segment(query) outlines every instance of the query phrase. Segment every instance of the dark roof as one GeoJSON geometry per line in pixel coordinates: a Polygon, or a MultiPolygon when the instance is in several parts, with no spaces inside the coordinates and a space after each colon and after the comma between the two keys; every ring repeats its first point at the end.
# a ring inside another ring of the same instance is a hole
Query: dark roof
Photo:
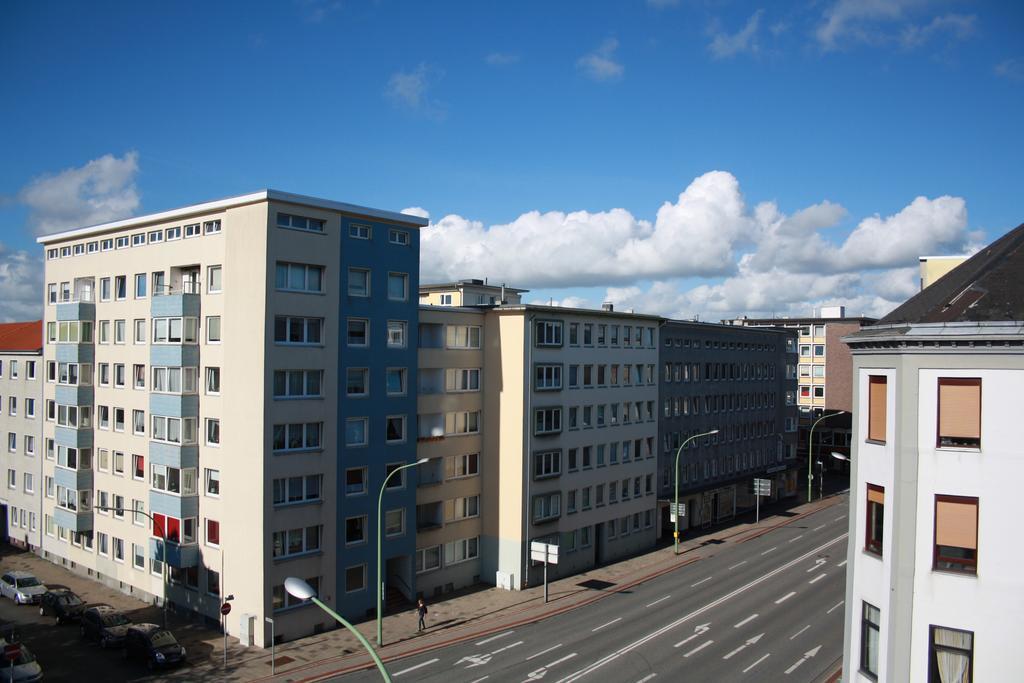
{"type": "MultiPolygon", "coordinates": [[[[782,327],[787,325],[860,323],[862,325],[869,325],[878,322],[876,318],[861,316],[848,316],[840,318],[806,317],[776,318],[740,318],[734,319],[743,325],[752,326],[769,326],[782,327]]],[[[734,324],[727,321],[725,324],[734,324]]]]}
{"type": "Polygon", "coordinates": [[[0,351],[39,351],[43,348],[42,320],[26,322],[0,323],[0,351]]]}
{"type": "Polygon", "coordinates": [[[892,311],[879,321],[878,325],[897,325],[901,324],[1024,320],[1024,223],[986,247],[892,311]]]}

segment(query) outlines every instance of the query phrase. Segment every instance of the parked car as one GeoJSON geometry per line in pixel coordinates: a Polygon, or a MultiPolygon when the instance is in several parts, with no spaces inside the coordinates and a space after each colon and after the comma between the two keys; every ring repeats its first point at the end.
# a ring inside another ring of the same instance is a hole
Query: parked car
{"type": "Polygon", "coordinates": [[[0,595],[10,598],[19,604],[39,603],[42,595],[47,591],[46,586],[39,581],[35,576],[28,572],[20,571],[12,571],[4,574],[0,578],[0,595]]]}
{"type": "Polygon", "coordinates": [[[80,630],[82,638],[98,641],[102,648],[123,646],[126,633],[132,623],[130,619],[122,613],[107,605],[96,605],[88,608],[82,613],[80,630]]]}
{"type": "MultiPolygon", "coordinates": [[[[3,660],[0,664],[0,683],[34,683],[43,679],[43,672],[34,655],[24,644],[20,644],[19,656],[11,664],[11,660],[3,660]]],[[[7,640],[0,638],[0,651],[9,644],[7,640]]]]}
{"type": "Polygon", "coordinates": [[[130,626],[126,632],[124,656],[127,659],[138,659],[144,661],[149,669],[175,666],[184,662],[186,652],[185,648],[178,643],[174,635],[169,631],[155,624],[144,623],[130,626]]]}
{"type": "Polygon", "coordinates": [[[75,593],[68,589],[51,589],[42,596],[39,609],[40,617],[49,615],[55,617],[56,623],[58,625],[72,621],[79,621],[86,607],[85,603],[75,593]]]}

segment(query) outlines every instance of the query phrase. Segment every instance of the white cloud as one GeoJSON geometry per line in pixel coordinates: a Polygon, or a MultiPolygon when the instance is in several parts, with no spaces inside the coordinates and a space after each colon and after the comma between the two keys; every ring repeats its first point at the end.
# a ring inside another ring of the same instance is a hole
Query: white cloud
{"type": "Polygon", "coordinates": [[[922,26],[914,25],[909,25],[904,28],[900,36],[900,42],[904,48],[910,49],[922,46],[935,37],[944,34],[955,40],[966,40],[974,34],[976,17],[972,15],[946,14],[946,15],[934,17],[930,22],[922,26]]]}
{"type": "Polygon", "coordinates": [[[520,56],[516,54],[497,52],[492,52],[485,57],[486,63],[493,66],[505,66],[517,63],[520,61],[520,56]]]}
{"type": "Polygon", "coordinates": [[[1020,58],[1011,58],[1001,62],[994,67],[996,75],[1015,81],[1024,81],[1024,59],[1020,58]]]}
{"type": "Polygon", "coordinates": [[[921,4],[921,0],[837,0],[824,11],[821,23],[815,31],[815,36],[820,46],[827,51],[842,48],[841,42],[875,42],[878,38],[876,22],[894,21],[901,19],[908,8],[921,4]]]}
{"type": "Polygon", "coordinates": [[[134,181],[138,172],[138,153],[133,151],[119,158],[109,154],[90,161],[81,167],[66,169],[54,175],[44,175],[33,180],[20,191],[17,199],[29,208],[29,223],[36,235],[45,235],[65,229],[88,226],[134,215],[140,205],[140,197],[134,181]]]}
{"type": "Polygon", "coordinates": [[[612,81],[620,79],[624,73],[624,66],[614,60],[615,53],[618,47],[618,40],[614,38],[608,38],[594,51],[585,55],[577,60],[577,68],[590,78],[596,81],[612,81]]]}
{"type": "Polygon", "coordinates": [[[10,251],[0,242],[0,322],[24,321],[42,318],[42,308],[44,287],[43,282],[43,262],[38,256],[31,256],[25,251],[10,251]]]}
{"type": "Polygon", "coordinates": [[[429,211],[421,207],[408,207],[401,210],[401,213],[405,214],[429,219],[429,211]]]}
{"type": "Polygon", "coordinates": [[[421,251],[423,279],[449,282],[479,272],[512,286],[550,290],[544,293],[559,298],[559,289],[592,288],[592,294],[574,292],[560,299],[563,305],[593,306],[593,302],[612,301],[618,310],[628,309],[677,317],[717,320],[738,315],[806,314],[823,305],[845,303],[850,310],[870,315],[882,315],[916,292],[918,256],[929,254],[959,254],[976,248],[980,235],[969,230],[964,199],[946,196],[934,198],[919,197],[891,215],[863,217],[845,236],[837,234],[848,212],[841,205],[826,200],[785,215],[772,201],[747,207],[735,176],[717,170],[698,177],[673,201],[663,203],[652,222],[620,208],[597,212],[526,212],[509,223],[489,226],[455,215],[445,216],[422,231],[421,251]]]}
{"type": "Polygon", "coordinates": [[[444,75],[441,70],[428,64],[420,63],[411,72],[400,71],[391,75],[384,94],[396,105],[417,113],[434,120],[443,120],[447,114],[445,105],[432,98],[429,91],[444,75]]]}
{"type": "Polygon", "coordinates": [[[561,299],[557,299],[551,298],[542,300],[536,299],[527,302],[534,305],[555,306],[570,308],[593,308],[593,305],[585,298],[574,296],[567,296],[561,299]]]}
{"type": "Polygon", "coordinates": [[[721,59],[731,57],[741,53],[748,52],[754,54],[758,52],[757,34],[759,29],[760,21],[764,11],[759,9],[752,14],[743,28],[733,35],[721,31],[713,32],[712,40],[708,48],[714,58],[721,59]]]}

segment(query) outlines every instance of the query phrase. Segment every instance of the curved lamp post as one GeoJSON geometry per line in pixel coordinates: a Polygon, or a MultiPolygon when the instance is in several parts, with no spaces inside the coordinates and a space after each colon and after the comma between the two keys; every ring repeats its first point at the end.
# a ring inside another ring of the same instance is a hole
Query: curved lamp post
{"type": "Polygon", "coordinates": [[[305,581],[295,577],[288,577],[284,583],[285,590],[292,596],[301,600],[309,600],[326,612],[356,636],[359,641],[370,654],[385,683],[391,683],[391,679],[381,660],[372,646],[366,639],[355,627],[317,598],[315,590],[305,581]]]}
{"type": "Polygon", "coordinates": [[[714,429],[707,432],[696,434],[688,438],[678,447],[675,458],[675,479],[674,483],[675,487],[674,502],[675,506],[674,537],[674,554],[679,555],[679,460],[682,451],[689,442],[700,437],[713,435],[718,433],[719,429],[714,429]]]}
{"type": "Polygon", "coordinates": [[[813,432],[818,423],[826,419],[848,413],[842,410],[837,412],[821,416],[813,423],[809,433],[808,456],[808,496],[807,501],[809,504],[812,500],[813,468],[814,461],[813,458],[813,432]]]}
{"type": "Polygon", "coordinates": [[[383,534],[382,521],[382,504],[384,492],[391,477],[401,471],[427,462],[428,458],[424,457],[415,462],[400,466],[391,471],[385,478],[380,490],[378,498],[377,533],[377,599],[376,622],[376,639],[378,647],[383,645],[382,626],[382,610],[383,590],[382,567],[382,538],[383,534]]]}

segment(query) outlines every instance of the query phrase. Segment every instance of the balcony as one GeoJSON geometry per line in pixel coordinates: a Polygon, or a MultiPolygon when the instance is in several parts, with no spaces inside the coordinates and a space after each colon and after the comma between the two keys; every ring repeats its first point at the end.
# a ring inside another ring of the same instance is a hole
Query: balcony
{"type": "Polygon", "coordinates": [[[416,506],[416,513],[417,531],[420,532],[443,527],[444,519],[443,500],[438,502],[422,504],[416,506]]]}
{"type": "Polygon", "coordinates": [[[418,488],[430,487],[439,485],[444,482],[444,458],[432,458],[422,465],[417,470],[418,475],[417,484],[418,488]]]}
{"type": "Polygon", "coordinates": [[[199,558],[199,548],[198,543],[179,544],[171,542],[165,542],[158,538],[149,538],[150,551],[149,555],[152,560],[159,561],[164,561],[164,552],[166,548],[166,560],[169,567],[180,568],[186,568],[198,566],[199,558]]]}
{"type": "Polygon", "coordinates": [[[444,348],[444,325],[436,323],[419,323],[418,328],[418,347],[424,349],[439,349],[444,348]]]}
{"type": "Polygon", "coordinates": [[[93,486],[93,471],[90,469],[71,469],[59,466],[54,468],[54,481],[57,486],[61,486],[73,490],[92,490],[93,486]]]}
{"type": "Polygon", "coordinates": [[[199,500],[198,495],[177,495],[150,489],[149,494],[149,502],[150,512],[180,519],[198,517],[198,510],[199,500]]]}
{"type": "Polygon", "coordinates": [[[161,415],[171,417],[199,417],[199,396],[195,394],[170,394],[150,393],[150,415],[161,415]]]}
{"type": "Polygon", "coordinates": [[[91,448],[93,445],[93,430],[89,428],[76,429],[72,427],[58,426],[55,427],[54,436],[55,445],[79,448],[91,448]]]}
{"type": "Polygon", "coordinates": [[[441,413],[417,415],[418,431],[417,438],[418,442],[426,442],[438,440],[443,440],[445,433],[445,416],[441,413]]]}
{"type": "Polygon", "coordinates": [[[90,293],[87,299],[71,300],[57,303],[56,308],[56,321],[95,321],[95,304],[90,293]]]}
{"type": "Polygon", "coordinates": [[[168,466],[180,469],[185,468],[198,468],[198,445],[188,445],[184,446],[165,442],[149,441],[149,457],[152,464],[168,466]]]}
{"type": "Polygon", "coordinates": [[[93,387],[84,385],[66,385],[58,384],[55,388],[55,399],[56,403],[63,405],[88,406],[93,404],[93,387]]]}
{"type": "Polygon", "coordinates": [[[93,517],[91,509],[83,511],[79,510],[71,510],[56,506],[53,510],[53,519],[57,525],[74,532],[83,532],[93,530],[93,517]]]}
{"type": "Polygon", "coordinates": [[[445,382],[444,369],[440,368],[420,368],[417,373],[418,381],[418,391],[419,395],[428,395],[444,393],[445,387],[445,382]]]}

